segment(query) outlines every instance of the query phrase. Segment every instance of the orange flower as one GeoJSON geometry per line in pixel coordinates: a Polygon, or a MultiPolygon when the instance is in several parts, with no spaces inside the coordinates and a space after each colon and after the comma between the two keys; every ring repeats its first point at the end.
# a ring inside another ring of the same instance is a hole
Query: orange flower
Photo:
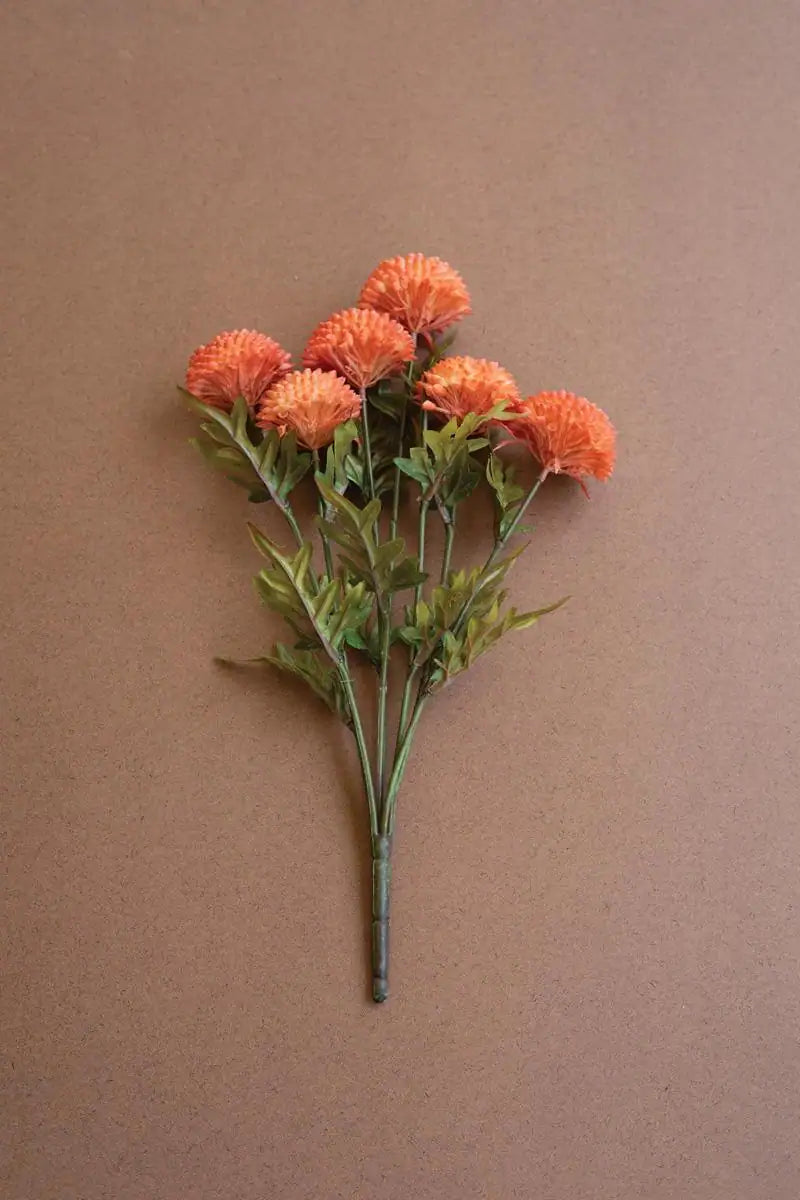
{"type": "Polygon", "coordinates": [[[262,333],[246,330],[219,333],[210,343],[196,349],[189,361],[186,376],[186,389],[207,405],[229,411],[238,397],[243,396],[250,408],[254,408],[271,385],[290,370],[291,362],[289,354],[276,342],[262,333]]]}
{"type": "Polygon", "coordinates": [[[563,391],[541,393],[521,401],[518,406],[519,416],[509,423],[509,428],[517,437],[526,442],[533,455],[541,465],[544,473],[564,473],[579,479],[586,475],[605,481],[612,473],[615,460],[616,433],[607,415],[585,398],[563,391]]]}
{"type": "Polygon", "coordinates": [[[333,372],[306,369],[291,373],[274,385],[263,398],[256,413],[256,423],[263,428],[277,427],[282,437],[289,429],[295,432],[299,443],[311,449],[317,449],[331,442],[336,428],[347,420],[358,416],[361,409],[361,399],[341,377],[333,372]]]}
{"type": "Polygon", "coordinates": [[[425,409],[438,412],[448,418],[455,417],[462,420],[467,413],[484,414],[501,402],[513,407],[520,402],[520,395],[516,384],[510,373],[495,362],[467,357],[451,357],[443,359],[424,374],[419,382],[419,391],[425,398],[421,406],[425,409]]]}
{"type": "Polygon", "coordinates": [[[305,367],[333,370],[342,375],[356,388],[367,388],[387,376],[402,370],[404,364],[414,358],[414,343],[409,333],[396,321],[384,313],[365,309],[352,308],[334,314],[314,330],[303,354],[303,363],[305,367]]]}
{"type": "Polygon", "coordinates": [[[442,331],[455,322],[470,314],[471,310],[469,294],[461,276],[445,262],[438,258],[414,253],[382,261],[371,274],[362,288],[358,306],[387,313],[412,333],[429,334],[442,331]]]}

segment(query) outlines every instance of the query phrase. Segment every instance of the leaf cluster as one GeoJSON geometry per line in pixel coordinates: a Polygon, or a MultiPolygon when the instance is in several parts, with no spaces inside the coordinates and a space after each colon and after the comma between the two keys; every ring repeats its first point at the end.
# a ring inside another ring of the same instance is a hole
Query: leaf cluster
{"type": "Polygon", "coordinates": [[[341,577],[316,579],[311,569],[312,543],[306,540],[294,555],[284,555],[275,544],[253,525],[248,526],[255,546],[271,565],[262,569],[255,578],[257,592],[266,606],[284,618],[297,636],[299,649],[322,650],[338,667],[344,645],[351,644],[360,647],[364,644],[361,631],[374,606],[374,598],[364,582],[341,577]]]}
{"type": "Polygon", "coordinates": [[[316,477],[317,486],[331,516],[318,518],[319,527],[324,536],[337,545],[340,559],[347,578],[362,584],[383,603],[396,592],[413,587],[425,581],[427,575],[419,569],[418,558],[405,554],[405,540],[401,538],[379,542],[378,524],[382,505],[377,497],[360,509],[345,497],[329,487],[324,477],[319,473],[316,477]]]}
{"type": "Polygon", "coordinates": [[[434,501],[448,513],[475,490],[485,471],[475,455],[490,444],[488,438],[481,435],[475,436],[476,432],[487,420],[499,415],[504,410],[500,405],[489,414],[467,414],[462,420],[452,419],[439,429],[425,429],[423,433],[423,445],[411,447],[408,457],[399,457],[394,460],[400,471],[417,482],[422,490],[422,502],[434,501]]]}
{"type": "Polygon", "coordinates": [[[192,439],[192,443],[205,459],[232,481],[248,491],[250,500],[257,503],[271,499],[283,507],[291,493],[311,468],[311,454],[298,450],[295,434],[288,431],[282,438],[277,429],[260,430],[252,423],[245,400],[241,396],[236,400],[230,413],[204,404],[185,392],[192,405],[204,418],[200,427],[202,436],[192,439]]]}
{"type": "Polygon", "coordinates": [[[423,600],[406,609],[406,622],[399,632],[399,637],[413,649],[412,666],[426,668],[426,690],[433,691],[470,666],[483,653],[490,649],[507,632],[528,627],[542,616],[558,608],[565,600],[533,611],[520,613],[513,607],[504,607],[508,596],[502,581],[522,550],[518,549],[487,568],[475,568],[469,572],[462,570],[452,572],[447,584],[433,588],[429,604],[423,600]]]}

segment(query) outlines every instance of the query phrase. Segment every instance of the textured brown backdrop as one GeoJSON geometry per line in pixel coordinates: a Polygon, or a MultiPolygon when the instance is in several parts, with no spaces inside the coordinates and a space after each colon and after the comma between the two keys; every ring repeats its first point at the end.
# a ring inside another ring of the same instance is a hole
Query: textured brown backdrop
{"type": "Polygon", "coordinates": [[[795,1200],[800,1192],[798,934],[798,300],[798,10],[795,1],[359,2],[26,2],[4,8],[1,118],[7,145],[3,575],[7,898],[3,1039],[8,1044],[3,1197],[9,1200],[507,1200],[795,1200]],[[414,248],[445,256],[465,273],[476,305],[459,345],[501,359],[529,389],[569,385],[607,407],[621,430],[619,473],[586,504],[577,489],[553,489],[541,506],[535,546],[515,573],[517,596],[537,601],[572,592],[569,608],[503,647],[429,711],[402,801],[395,884],[392,1002],[378,1010],[367,1001],[362,831],[354,832],[349,745],[307,698],[270,677],[248,681],[219,674],[211,655],[259,651],[269,627],[252,596],[242,499],[186,449],[191,424],[172,391],[189,350],[221,328],[254,324],[296,349],[318,318],[347,303],[379,258],[414,248]]]}

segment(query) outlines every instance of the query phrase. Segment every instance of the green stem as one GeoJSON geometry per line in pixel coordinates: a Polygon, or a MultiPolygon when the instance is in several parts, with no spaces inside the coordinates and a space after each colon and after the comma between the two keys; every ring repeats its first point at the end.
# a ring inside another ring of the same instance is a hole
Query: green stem
{"type": "Polygon", "coordinates": [[[280,496],[274,483],[270,478],[262,473],[254,447],[237,441],[237,445],[251,464],[255,473],[266,489],[271,498],[285,518],[300,548],[304,542],[303,534],[297,522],[288,499],[280,496]]]}
{"type": "MultiPolygon", "coordinates": [[[[418,562],[420,571],[424,570],[426,546],[426,526],[428,510],[430,502],[423,493],[420,503],[418,526],[418,562]]],[[[423,409],[421,419],[421,444],[425,446],[425,434],[427,430],[427,411],[423,409]]],[[[414,602],[415,608],[422,597],[423,583],[418,583],[415,588],[414,595],[414,602]]]]}
{"type": "MultiPolygon", "coordinates": [[[[320,537],[322,545],[326,572],[329,579],[334,579],[334,570],[331,549],[329,540],[325,533],[320,529],[320,537]]],[[[318,492],[318,511],[320,516],[323,520],[327,519],[326,503],[318,492]]],[[[320,458],[318,448],[312,451],[315,473],[319,473],[321,469],[320,458]]]]}
{"type": "Polygon", "coordinates": [[[484,571],[492,566],[497,557],[515,532],[527,509],[547,476],[548,472],[543,471],[521,502],[518,508],[513,520],[503,536],[496,539],[493,549],[484,567],[484,571]]]}
{"type": "Polygon", "coordinates": [[[450,569],[455,532],[456,516],[456,510],[454,506],[451,510],[442,509],[441,512],[445,530],[445,538],[441,574],[441,585],[446,585],[450,569]]]}
{"type": "Polygon", "coordinates": [[[357,746],[369,812],[370,828],[372,837],[377,836],[379,827],[378,810],[368,750],[358,707],[346,659],[343,655],[339,662],[339,674],[351,714],[353,731],[357,746]]]}
{"type": "MultiPolygon", "coordinates": [[[[417,347],[417,334],[413,332],[414,356],[409,363],[405,379],[407,393],[404,400],[400,423],[398,447],[398,457],[403,457],[405,446],[405,433],[408,410],[408,406],[412,400],[412,387],[417,347]]],[[[390,540],[396,539],[399,520],[399,509],[401,489],[401,470],[395,466],[390,527],[390,540]]]]}
{"type": "MultiPolygon", "coordinates": [[[[407,735],[412,735],[428,697],[424,674],[415,709],[409,722],[409,713],[414,686],[420,671],[420,667],[411,667],[403,693],[395,752],[395,766],[390,777],[383,806],[384,820],[388,811],[392,822],[396,792],[402,777],[410,746],[406,741],[407,735]]],[[[479,577],[475,592],[464,605],[453,627],[455,633],[460,631],[462,620],[475,594],[480,589],[482,576],[494,563],[497,557],[515,532],[529,505],[537,493],[547,474],[542,472],[522,501],[508,529],[502,537],[498,537],[479,577]]],[[[454,526],[455,512],[452,513],[453,526],[446,526],[445,562],[449,570],[447,536],[449,532],[451,543],[454,536],[454,526]]],[[[443,563],[443,580],[445,572],[443,563]]],[[[418,598],[415,594],[415,604],[418,598]]]]}
{"type": "MultiPolygon", "coordinates": [[[[393,486],[392,504],[390,524],[390,540],[394,540],[397,536],[397,532],[399,520],[399,509],[401,489],[401,471],[396,465],[393,486]]],[[[405,398],[401,416],[399,434],[398,457],[402,457],[404,448],[406,422],[409,399],[405,398]]]]}
{"type": "Polygon", "coordinates": [[[361,410],[361,420],[363,444],[363,451],[366,464],[369,499],[375,499],[375,490],[370,435],[368,411],[368,403],[366,389],[362,387],[360,393],[362,405],[361,410]]]}
{"type": "Polygon", "coordinates": [[[415,732],[428,697],[426,692],[420,689],[410,720],[401,740],[387,787],[381,815],[381,831],[384,836],[391,837],[394,829],[397,797],[409,758],[415,732]]]}
{"type": "Polygon", "coordinates": [[[509,527],[503,535],[496,538],[494,546],[479,575],[476,584],[468,598],[464,603],[452,627],[454,635],[460,633],[463,627],[464,618],[468,611],[473,601],[482,588],[485,575],[495,563],[497,557],[515,532],[525,512],[547,476],[548,472],[543,471],[521,502],[509,527]]]}
{"type": "MultiPolygon", "coordinates": [[[[407,677],[403,692],[397,732],[395,753],[398,753],[408,721],[414,684],[416,680],[417,670],[411,664],[414,653],[412,648],[410,655],[409,673],[407,677]]],[[[430,501],[425,499],[423,494],[420,503],[418,526],[418,560],[420,571],[424,571],[424,566],[426,554],[426,527],[428,510],[430,501]]],[[[420,583],[415,586],[414,595],[414,612],[422,598],[424,584],[420,583]]],[[[427,428],[427,411],[422,409],[421,430],[422,442],[424,446],[424,434],[427,428]]]]}
{"type": "Polygon", "coordinates": [[[395,758],[399,750],[408,722],[409,714],[414,687],[420,670],[416,667],[411,667],[404,686],[402,697],[395,744],[395,758]]]}
{"type": "Polygon", "coordinates": [[[304,539],[302,533],[288,501],[284,501],[277,505],[284,516],[299,546],[303,545],[304,539]]]}
{"type": "Polygon", "coordinates": [[[391,615],[386,605],[379,603],[378,617],[380,630],[380,666],[377,707],[376,781],[375,786],[378,797],[383,797],[386,748],[386,718],[391,626],[391,615]]]}

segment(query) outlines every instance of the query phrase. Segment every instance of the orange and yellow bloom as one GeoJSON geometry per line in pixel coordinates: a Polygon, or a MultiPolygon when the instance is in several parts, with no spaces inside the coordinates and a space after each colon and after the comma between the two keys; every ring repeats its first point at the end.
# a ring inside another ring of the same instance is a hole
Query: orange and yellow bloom
{"type": "Polygon", "coordinates": [[[520,402],[520,394],[513,376],[497,363],[488,360],[457,356],[443,359],[425,373],[418,384],[423,409],[437,412],[448,419],[454,417],[461,420],[469,413],[485,414],[499,404],[514,406],[520,402]]]}
{"type": "Polygon", "coordinates": [[[340,374],[355,388],[368,388],[384,378],[400,371],[414,356],[415,351],[413,339],[406,329],[386,313],[366,309],[352,308],[334,314],[314,330],[304,351],[302,360],[305,367],[332,370],[340,374]]]}
{"type": "Polygon", "coordinates": [[[601,480],[609,479],[614,467],[616,447],[616,433],[607,415],[587,399],[565,391],[540,393],[526,398],[517,405],[518,413],[508,426],[517,438],[525,442],[541,466],[544,474],[566,474],[578,479],[588,476],[601,480]]]}
{"type": "Polygon", "coordinates": [[[229,412],[236,399],[243,396],[249,408],[254,409],[271,386],[291,369],[291,356],[274,340],[259,332],[243,329],[221,333],[210,342],[198,348],[189,359],[186,376],[186,389],[203,403],[229,412]]]}
{"type": "Polygon", "coordinates": [[[361,410],[361,398],[339,375],[331,371],[305,369],[288,374],[264,396],[256,412],[256,423],[263,428],[276,427],[282,436],[291,429],[296,435],[298,443],[312,450],[319,449],[332,441],[336,428],[349,419],[357,417],[361,410]]]}
{"type": "Polygon", "coordinates": [[[450,265],[438,258],[414,253],[385,260],[378,265],[364,284],[359,299],[359,306],[388,314],[412,333],[430,335],[442,331],[471,313],[470,296],[463,279],[450,265]]]}

